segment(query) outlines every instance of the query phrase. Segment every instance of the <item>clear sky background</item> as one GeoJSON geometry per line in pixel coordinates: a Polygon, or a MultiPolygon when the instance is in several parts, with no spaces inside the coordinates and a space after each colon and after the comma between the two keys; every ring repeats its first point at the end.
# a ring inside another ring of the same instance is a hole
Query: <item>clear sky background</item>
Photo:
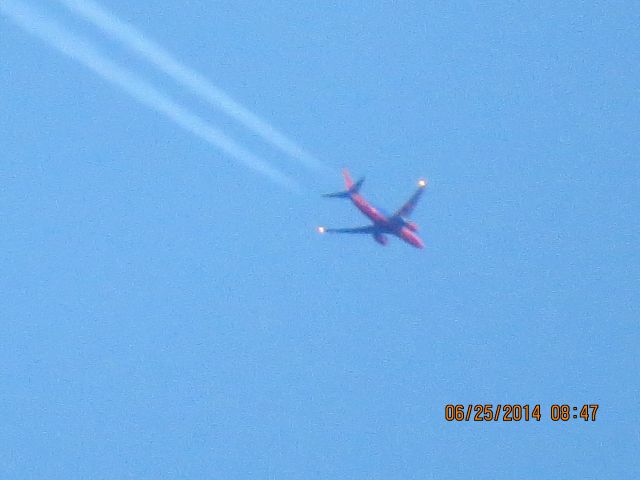
{"type": "Polygon", "coordinates": [[[52,2],[35,2],[63,23],[98,42],[112,58],[139,73],[300,182],[304,193],[295,195],[262,178],[134,100],[0,16],[0,477],[9,479],[132,478],[406,479],[443,478],[637,478],[640,471],[638,239],[640,7],[634,2],[531,2],[518,5],[438,2],[153,1],[106,0],[104,4],[312,152],[336,174],[311,174],[52,2]],[[394,238],[385,249],[366,236],[318,236],[314,226],[357,226],[367,223],[348,202],[320,199],[317,193],[341,189],[340,166],[367,177],[362,192],[375,203],[392,210],[408,197],[420,176],[431,182],[414,216],[427,247],[418,251],[394,238]],[[450,403],[541,403],[543,418],[540,423],[447,423],[443,407],[450,403]],[[600,403],[597,422],[551,422],[548,411],[552,403],[600,403]]]}

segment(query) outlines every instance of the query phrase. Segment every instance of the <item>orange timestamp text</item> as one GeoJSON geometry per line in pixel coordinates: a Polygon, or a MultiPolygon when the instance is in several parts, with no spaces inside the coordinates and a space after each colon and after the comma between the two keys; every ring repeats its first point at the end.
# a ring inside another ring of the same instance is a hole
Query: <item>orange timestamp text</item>
{"type": "MultiPolygon", "coordinates": [[[[446,404],[445,409],[445,420],[451,422],[499,422],[540,421],[543,417],[541,404],[518,404],[446,404]]],[[[596,415],[600,404],[584,404],[580,405],[558,404],[552,404],[549,410],[549,418],[553,421],[559,421],[566,422],[571,420],[596,421],[596,415]]]]}

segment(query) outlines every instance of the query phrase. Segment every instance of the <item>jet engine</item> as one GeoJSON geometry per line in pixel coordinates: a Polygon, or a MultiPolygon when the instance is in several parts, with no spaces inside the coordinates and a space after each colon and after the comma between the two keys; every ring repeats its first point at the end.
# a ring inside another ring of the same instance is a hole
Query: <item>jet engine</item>
{"type": "Polygon", "coordinates": [[[419,228],[417,224],[411,221],[406,221],[405,224],[407,228],[413,232],[415,232],[419,230],[419,228]]]}
{"type": "Polygon", "coordinates": [[[382,245],[386,245],[388,242],[388,238],[384,235],[380,233],[376,233],[372,235],[374,236],[375,241],[382,245]]]}

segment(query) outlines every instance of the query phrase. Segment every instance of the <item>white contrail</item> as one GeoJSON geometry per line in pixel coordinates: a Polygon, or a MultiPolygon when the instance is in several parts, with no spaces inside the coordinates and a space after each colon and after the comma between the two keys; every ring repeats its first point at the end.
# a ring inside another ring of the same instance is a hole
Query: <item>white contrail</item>
{"type": "Polygon", "coordinates": [[[0,11],[26,31],[38,37],[65,55],[83,64],[105,80],[117,86],[141,103],[167,117],[179,126],[196,136],[215,146],[251,169],[267,177],[273,181],[292,190],[298,190],[297,184],[291,179],[268,164],[262,159],[248,151],[204,120],[182,106],[147,82],[130,71],[116,64],[104,56],[88,41],[69,32],[56,22],[43,16],[22,2],[11,0],[1,0],[0,11]]]}
{"type": "Polygon", "coordinates": [[[147,38],[133,26],[122,21],[95,2],[90,0],[57,0],[62,4],[100,29],[112,38],[118,41],[148,61],[160,70],[188,89],[194,94],[233,118],[274,146],[306,166],[317,171],[326,170],[325,166],[318,160],[290,139],[233,99],[227,94],[204,77],[183,64],[159,45],[147,38]]]}

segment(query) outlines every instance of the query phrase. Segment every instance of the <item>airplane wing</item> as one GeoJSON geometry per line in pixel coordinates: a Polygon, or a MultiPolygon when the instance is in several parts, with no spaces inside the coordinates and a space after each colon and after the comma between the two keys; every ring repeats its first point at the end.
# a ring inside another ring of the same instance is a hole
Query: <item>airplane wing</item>
{"type": "Polygon", "coordinates": [[[377,230],[373,224],[368,226],[359,227],[353,228],[330,228],[318,227],[319,233],[334,233],[357,234],[374,234],[377,230]]]}
{"type": "Polygon", "coordinates": [[[426,180],[420,180],[418,183],[418,188],[416,191],[409,199],[399,210],[395,212],[394,216],[407,217],[410,215],[416,206],[427,184],[426,180]]]}

